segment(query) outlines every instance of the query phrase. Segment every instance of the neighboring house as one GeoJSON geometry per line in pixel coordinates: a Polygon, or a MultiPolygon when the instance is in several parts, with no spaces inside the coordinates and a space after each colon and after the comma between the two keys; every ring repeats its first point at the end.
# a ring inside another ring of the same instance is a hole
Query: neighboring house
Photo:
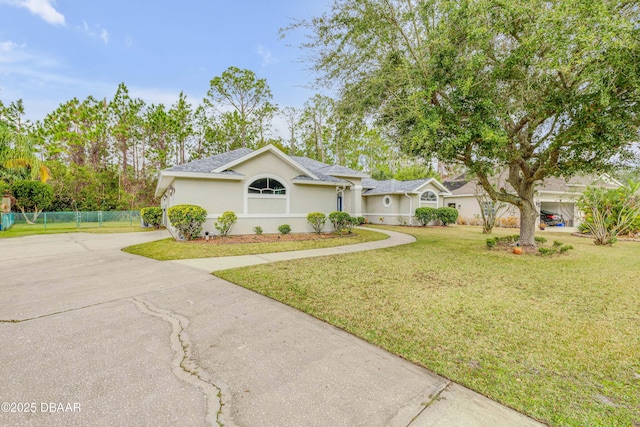
{"type": "MultiPolygon", "coordinates": [[[[595,177],[573,177],[567,180],[561,178],[551,177],[545,179],[535,190],[534,199],[538,210],[546,210],[561,214],[565,220],[566,226],[579,226],[581,213],[576,206],[576,202],[587,187],[593,185],[608,188],[620,188],[622,184],[605,174],[595,177]]],[[[475,196],[477,191],[484,191],[478,189],[475,179],[467,179],[464,174],[444,183],[450,194],[444,196],[444,205],[458,209],[460,218],[472,219],[481,217],[480,207],[475,196]]],[[[519,210],[511,204],[505,216],[519,217],[519,210]]]]}
{"type": "MultiPolygon", "coordinates": [[[[415,208],[422,206],[443,207],[443,196],[451,193],[435,179],[427,179],[411,181],[378,181],[370,179],[365,173],[337,165],[329,165],[304,157],[288,156],[273,145],[268,145],[258,150],[240,149],[166,169],[161,171],[156,189],[156,196],[161,198],[161,205],[165,213],[164,221],[167,226],[166,209],[179,204],[192,204],[200,206],[209,212],[203,230],[215,233],[215,221],[224,211],[234,211],[238,217],[238,222],[232,230],[232,234],[251,234],[255,226],[260,226],[266,233],[277,232],[278,225],[289,224],[294,232],[313,232],[305,218],[309,212],[322,212],[328,215],[334,211],[344,211],[353,216],[362,216],[372,223],[398,224],[413,223],[415,208]]],[[[327,220],[327,231],[331,230],[331,226],[327,220]]]]}
{"type": "Polygon", "coordinates": [[[434,178],[404,181],[392,180],[379,181],[368,178],[362,180],[362,185],[366,190],[363,195],[366,214],[364,215],[370,223],[377,223],[409,225],[418,225],[414,218],[416,209],[420,207],[443,207],[444,197],[451,194],[444,185],[434,178]]]}

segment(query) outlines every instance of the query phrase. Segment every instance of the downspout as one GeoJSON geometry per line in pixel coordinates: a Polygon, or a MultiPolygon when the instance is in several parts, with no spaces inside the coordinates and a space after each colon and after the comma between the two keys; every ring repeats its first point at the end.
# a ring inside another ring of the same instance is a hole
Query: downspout
{"type": "Polygon", "coordinates": [[[410,202],[409,223],[409,225],[412,225],[412,217],[413,211],[412,204],[413,200],[411,196],[410,197],[406,191],[403,195],[409,198],[410,202]]]}

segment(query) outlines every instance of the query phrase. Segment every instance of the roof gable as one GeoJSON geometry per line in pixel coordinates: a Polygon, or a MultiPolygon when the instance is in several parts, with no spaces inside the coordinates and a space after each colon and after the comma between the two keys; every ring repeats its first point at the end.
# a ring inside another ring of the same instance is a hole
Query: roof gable
{"type": "Polygon", "coordinates": [[[295,161],[276,147],[270,144],[254,151],[249,150],[249,152],[242,156],[238,157],[227,163],[217,167],[213,172],[217,172],[219,173],[245,162],[266,152],[271,152],[294,168],[298,170],[303,174],[315,179],[319,179],[317,175],[312,172],[299,163],[295,161]]]}

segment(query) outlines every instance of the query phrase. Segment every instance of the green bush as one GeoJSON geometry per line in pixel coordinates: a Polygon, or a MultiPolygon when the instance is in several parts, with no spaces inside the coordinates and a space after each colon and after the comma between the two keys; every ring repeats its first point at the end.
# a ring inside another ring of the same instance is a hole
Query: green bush
{"type": "Polygon", "coordinates": [[[325,214],[321,212],[312,212],[307,215],[307,222],[311,225],[313,229],[316,234],[320,234],[325,225],[327,219],[325,214]]]}
{"type": "Polygon", "coordinates": [[[53,191],[52,187],[40,181],[21,180],[14,182],[11,188],[15,200],[15,204],[22,213],[27,223],[33,224],[40,213],[51,205],[53,198],[53,191]],[[25,212],[33,212],[32,218],[28,219],[25,212]]]}
{"type": "Polygon", "coordinates": [[[140,214],[145,224],[152,226],[157,229],[161,227],[162,221],[162,217],[163,215],[162,208],[158,207],[146,207],[141,209],[140,214]]]}
{"type": "Polygon", "coordinates": [[[191,240],[199,235],[202,230],[202,225],[206,220],[207,213],[206,210],[199,206],[193,205],[185,205],[177,205],[169,208],[167,212],[169,220],[171,223],[186,240],[191,240]]]}
{"type": "Polygon", "coordinates": [[[285,235],[290,233],[291,232],[291,228],[290,225],[286,224],[285,224],[278,226],[278,230],[279,230],[281,234],[285,235]]]}
{"type": "Polygon", "coordinates": [[[448,207],[442,207],[436,209],[436,218],[442,222],[444,226],[455,223],[458,217],[458,210],[454,208],[448,207]]]}
{"type": "Polygon", "coordinates": [[[351,226],[351,216],[345,212],[336,211],[329,214],[329,218],[334,228],[334,232],[337,234],[342,234],[347,228],[351,226]]]}
{"type": "Polygon", "coordinates": [[[423,207],[415,209],[415,216],[418,221],[422,226],[426,226],[430,222],[434,220],[438,219],[435,208],[427,207],[423,207]]]}
{"type": "Polygon", "coordinates": [[[263,229],[259,226],[255,226],[253,229],[256,235],[262,235],[263,233],[263,229]]]}
{"type": "Polygon", "coordinates": [[[363,217],[361,216],[356,218],[357,222],[357,224],[355,225],[361,226],[359,225],[364,225],[366,223],[366,219],[363,217]]]}
{"type": "Polygon", "coordinates": [[[220,232],[221,236],[225,236],[229,234],[233,226],[237,221],[237,215],[232,211],[225,211],[222,215],[218,217],[217,221],[214,225],[216,229],[220,232]]]}

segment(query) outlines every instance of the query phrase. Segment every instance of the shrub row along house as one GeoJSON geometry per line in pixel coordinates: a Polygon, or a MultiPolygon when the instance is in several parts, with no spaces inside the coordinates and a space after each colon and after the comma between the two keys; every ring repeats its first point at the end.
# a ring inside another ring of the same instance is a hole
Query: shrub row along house
{"type": "Polygon", "coordinates": [[[460,194],[457,189],[466,192],[464,184],[449,190],[446,185],[433,178],[408,181],[387,180],[383,181],[373,180],[363,172],[341,166],[325,164],[305,157],[289,156],[273,145],[268,145],[258,150],[240,149],[161,170],[156,190],[156,196],[161,198],[161,206],[164,212],[163,223],[167,225],[166,211],[169,207],[181,204],[193,204],[203,207],[208,213],[204,230],[214,235],[216,218],[226,211],[234,211],[239,219],[233,230],[233,234],[250,234],[257,225],[267,233],[276,233],[281,224],[289,224],[294,232],[313,232],[312,226],[306,222],[307,213],[343,211],[355,217],[364,217],[369,223],[400,224],[417,225],[415,210],[420,207],[454,207],[466,215],[475,215],[470,199],[475,203],[475,211],[479,212],[478,202],[466,194],[460,194]]]}

